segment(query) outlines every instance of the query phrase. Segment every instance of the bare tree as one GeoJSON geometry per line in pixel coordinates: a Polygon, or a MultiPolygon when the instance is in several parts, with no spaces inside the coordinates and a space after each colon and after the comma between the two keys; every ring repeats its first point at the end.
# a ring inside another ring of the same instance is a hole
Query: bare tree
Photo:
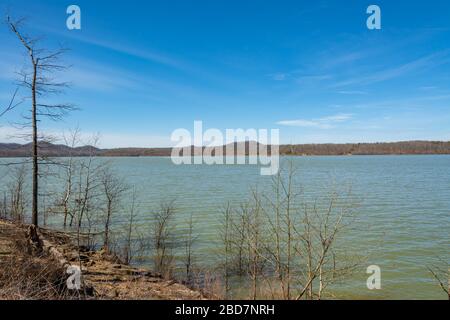
{"type": "MultiPolygon", "coordinates": [[[[78,243],[80,243],[80,233],[84,234],[85,245],[91,249],[95,248],[97,231],[96,226],[100,224],[97,212],[101,209],[97,200],[103,195],[100,178],[106,164],[102,161],[98,164],[92,153],[86,158],[82,158],[73,163],[73,188],[70,193],[70,197],[68,205],[69,215],[70,216],[69,227],[72,227],[75,221],[76,225],[78,243]]],[[[94,137],[91,142],[94,147],[98,142],[98,138],[94,137]]]]}
{"type": "Polygon", "coordinates": [[[185,260],[184,262],[186,274],[186,281],[188,284],[192,284],[192,275],[194,260],[193,246],[196,239],[195,235],[194,234],[194,224],[193,215],[191,214],[186,224],[187,226],[187,230],[186,234],[184,238],[185,260]]]}
{"type": "Polygon", "coordinates": [[[75,205],[74,212],[71,216],[69,226],[72,226],[74,217],[77,217],[77,225],[79,229],[83,226],[83,221],[87,219],[89,231],[90,231],[90,218],[89,214],[95,205],[94,200],[97,196],[97,190],[101,183],[99,180],[98,176],[102,167],[101,165],[96,165],[92,156],[91,156],[86,160],[80,162],[78,166],[76,194],[74,199],[75,205]]]}
{"type": "Polygon", "coordinates": [[[61,203],[63,210],[64,218],[63,223],[63,227],[66,228],[67,224],[67,220],[69,216],[74,216],[69,207],[72,194],[73,190],[73,186],[74,164],[73,151],[78,141],[79,131],[77,128],[75,131],[71,132],[69,137],[64,136],[64,140],[65,144],[69,146],[71,151],[70,150],[69,158],[67,162],[64,166],[65,170],[65,189],[62,196],[61,203]]]}
{"type": "Polygon", "coordinates": [[[24,218],[25,210],[27,205],[27,201],[25,191],[25,186],[27,171],[25,165],[21,165],[21,166],[13,168],[11,172],[11,181],[7,185],[7,189],[5,193],[2,205],[3,216],[19,222],[23,222],[24,218]]]}
{"type": "Polygon", "coordinates": [[[135,246],[133,242],[133,237],[135,226],[135,221],[137,216],[136,207],[137,195],[135,186],[133,187],[131,197],[131,203],[129,208],[129,212],[128,219],[125,231],[125,243],[123,249],[123,259],[127,264],[131,263],[134,257],[134,250],[133,250],[135,246]]]}
{"type": "Polygon", "coordinates": [[[222,252],[221,251],[223,261],[222,265],[224,282],[224,291],[225,299],[229,299],[231,289],[230,287],[231,265],[233,245],[233,241],[232,226],[233,222],[232,209],[229,203],[228,203],[223,212],[223,217],[220,234],[223,247],[222,252]]]}
{"type": "Polygon", "coordinates": [[[321,299],[325,289],[328,285],[350,274],[360,263],[359,259],[353,259],[349,257],[340,260],[344,253],[339,249],[337,244],[338,236],[341,233],[354,222],[355,212],[354,213],[355,205],[351,198],[350,192],[345,195],[341,195],[336,192],[332,192],[329,197],[327,205],[319,205],[315,200],[312,205],[304,203],[302,207],[301,218],[300,222],[295,229],[296,239],[295,252],[300,259],[306,261],[306,269],[302,273],[302,279],[298,279],[302,288],[297,295],[296,299],[306,298],[309,299],[321,299]]]}
{"type": "Polygon", "coordinates": [[[38,125],[40,117],[45,117],[54,120],[59,120],[69,111],[74,109],[73,105],[65,104],[47,104],[40,99],[46,95],[59,93],[68,83],[56,81],[51,75],[66,68],[59,61],[61,56],[66,50],[60,49],[53,51],[49,51],[39,47],[39,39],[28,36],[22,29],[24,19],[14,21],[8,16],[6,21],[11,31],[15,35],[27,52],[29,59],[29,68],[23,70],[20,74],[21,78],[20,85],[30,91],[31,95],[31,116],[26,118],[28,120],[32,130],[31,136],[32,140],[32,226],[38,227],[38,206],[39,186],[38,182],[39,176],[39,163],[38,161],[39,153],[38,149],[39,137],[38,125]]]}
{"type": "Polygon", "coordinates": [[[173,265],[173,257],[170,251],[174,241],[174,231],[173,220],[175,212],[174,205],[174,201],[167,203],[162,203],[160,210],[154,212],[153,217],[151,241],[152,241],[151,245],[154,251],[154,259],[155,271],[160,273],[164,276],[167,277],[171,276],[173,265]]]}
{"type": "Polygon", "coordinates": [[[232,222],[231,226],[232,228],[231,232],[232,234],[231,238],[235,239],[233,245],[236,256],[235,260],[237,264],[237,274],[242,277],[248,270],[245,254],[245,243],[247,235],[246,234],[246,227],[247,219],[246,215],[247,211],[243,204],[237,212],[235,217],[231,215],[232,219],[231,222],[232,222]]]}
{"type": "Polygon", "coordinates": [[[245,213],[246,221],[246,241],[248,248],[249,273],[252,285],[251,286],[251,299],[256,300],[258,296],[258,288],[260,277],[262,273],[264,259],[263,246],[264,241],[263,236],[261,213],[261,202],[257,192],[253,190],[253,206],[246,209],[249,210],[245,213]]]}
{"type": "Polygon", "coordinates": [[[291,293],[292,271],[294,263],[294,254],[295,236],[294,238],[295,223],[293,215],[295,214],[295,202],[299,195],[298,193],[294,192],[293,181],[295,174],[295,170],[291,163],[285,178],[285,170],[280,170],[276,176],[272,178],[272,189],[270,193],[263,195],[264,201],[262,208],[265,214],[265,218],[267,222],[267,233],[271,240],[267,243],[265,248],[269,257],[268,261],[273,268],[275,276],[279,283],[281,294],[284,299],[291,299],[291,293]]]}
{"type": "Polygon", "coordinates": [[[222,233],[222,242],[224,246],[224,258],[223,266],[225,273],[225,287],[226,293],[230,291],[230,286],[229,279],[233,269],[238,275],[247,277],[250,283],[249,293],[251,299],[256,300],[259,294],[259,285],[264,268],[266,256],[265,251],[265,241],[261,201],[259,194],[253,190],[251,199],[245,203],[241,204],[239,208],[234,212],[230,206],[226,207],[223,218],[222,233]]]}
{"type": "Polygon", "coordinates": [[[299,187],[295,184],[296,171],[291,164],[287,171],[281,171],[279,175],[273,178],[272,190],[261,193],[253,191],[251,199],[243,204],[235,212],[228,207],[225,212],[221,235],[225,253],[221,259],[226,271],[231,271],[234,266],[237,273],[248,277],[248,292],[251,299],[270,295],[273,298],[294,299],[321,299],[329,285],[343,279],[359,265],[360,261],[357,257],[346,255],[345,249],[339,247],[338,240],[340,234],[354,222],[355,210],[355,203],[349,190],[342,194],[334,191],[327,197],[321,197],[319,201],[306,200],[299,187]]]}
{"type": "Polygon", "coordinates": [[[120,201],[123,194],[127,188],[121,179],[114,173],[110,167],[106,167],[103,171],[100,180],[106,202],[106,205],[104,209],[104,242],[103,246],[104,250],[108,252],[110,248],[110,236],[111,220],[114,212],[118,209],[120,205],[120,201]]]}

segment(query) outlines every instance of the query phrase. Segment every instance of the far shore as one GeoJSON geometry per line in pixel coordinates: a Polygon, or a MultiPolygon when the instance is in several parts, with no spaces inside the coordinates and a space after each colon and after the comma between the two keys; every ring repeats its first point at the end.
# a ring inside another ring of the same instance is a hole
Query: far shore
{"type": "MultiPolygon", "coordinates": [[[[280,156],[337,156],[380,155],[423,155],[450,154],[450,141],[404,141],[400,142],[364,143],[330,144],[303,144],[281,145],[278,147],[280,156]]],[[[46,142],[40,142],[40,155],[50,157],[80,157],[87,156],[110,157],[168,157],[172,156],[173,148],[125,148],[103,149],[92,146],[83,146],[71,147],[61,144],[54,144],[46,142]]],[[[229,154],[226,150],[230,147],[234,150],[233,155],[238,156],[253,156],[260,155],[261,143],[252,142],[245,142],[235,143],[234,146],[227,145],[220,147],[206,147],[209,154],[214,156],[215,152],[210,150],[216,149],[216,151],[222,149],[224,155],[229,154]]],[[[31,144],[0,143],[0,158],[8,158],[31,157],[31,144]]],[[[191,147],[179,148],[174,153],[182,157],[185,151],[190,152],[191,155],[202,154],[205,148],[190,146],[191,147]]],[[[267,152],[269,156],[273,147],[269,145],[264,147],[262,153],[267,152]]]]}

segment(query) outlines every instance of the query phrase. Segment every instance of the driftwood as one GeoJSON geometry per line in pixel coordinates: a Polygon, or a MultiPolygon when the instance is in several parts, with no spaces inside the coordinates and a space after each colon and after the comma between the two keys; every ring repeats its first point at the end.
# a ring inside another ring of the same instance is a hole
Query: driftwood
{"type": "Polygon", "coordinates": [[[60,266],[64,268],[68,268],[71,264],[66,260],[64,254],[63,254],[49,241],[45,239],[42,239],[42,243],[43,245],[42,247],[44,252],[48,254],[56,261],[57,261],[60,266]]]}

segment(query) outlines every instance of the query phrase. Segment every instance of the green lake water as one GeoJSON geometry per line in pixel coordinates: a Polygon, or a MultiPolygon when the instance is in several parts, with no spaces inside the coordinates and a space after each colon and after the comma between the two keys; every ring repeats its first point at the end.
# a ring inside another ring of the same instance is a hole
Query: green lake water
{"type": "MultiPolygon", "coordinates": [[[[282,157],[282,167],[291,161],[297,170],[295,186],[302,190],[305,198],[313,201],[322,197],[333,188],[351,186],[352,194],[358,203],[358,224],[342,235],[342,244],[349,253],[367,256],[367,261],[348,279],[332,288],[337,295],[346,298],[395,299],[441,299],[445,298],[426,268],[439,258],[448,263],[450,259],[450,155],[419,155],[415,156],[362,156],[282,157]],[[382,290],[368,290],[366,286],[366,268],[370,265],[377,265],[381,268],[382,290]]],[[[269,189],[271,177],[261,175],[258,165],[174,165],[168,157],[101,158],[97,161],[108,160],[128,185],[135,186],[138,191],[139,223],[144,224],[149,220],[151,210],[158,208],[159,203],[175,199],[177,224],[181,227],[192,213],[196,222],[194,231],[198,236],[195,245],[196,259],[204,265],[213,264],[217,258],[215,249],[219,239],[218,232],[221,221],[221,210],[228,202],[238,204],[248,199],[251,188],[257,186],[259,190],[269,189]]],[[[56,182],[46,182],[45,187],[49,193],[62,188],[56,182]]],[[[8,169],[1,166],[4,180],[8,169]]],[[[116,217],[116,224],[120,223],[120,217],[116,217]]]]}

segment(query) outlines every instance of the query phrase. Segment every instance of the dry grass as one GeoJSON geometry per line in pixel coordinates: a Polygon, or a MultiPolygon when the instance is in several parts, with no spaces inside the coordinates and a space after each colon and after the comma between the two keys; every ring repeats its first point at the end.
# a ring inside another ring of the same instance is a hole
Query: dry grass
{"type": "Polygon", "coordinates": [[[21,241],[16,241],[17,250],[14,250],[14,254],[2,258],[0,264],[1,271],[0,274],[0,299],[5,300],[48,300],[69,299],[73,297],[67,290],[65,280],[67,277],[64,270],[48,257],[42,256],[33,256],[27,253],[24,247],[26,244],[21,241]]]}
{"type": "Polygon", "coordinates": [[[45,241],[58,249],[68,263],[77,265],[80,263],[83,271],[82,281],[86,290],[74,291],[67,289],[66,281],[68,277],[66,273],[66,268],[61,266],[60,260],[54,260],[45,248],[40,254],[31,248],[25,233],[26,227],[0,220],[0,300],[56,300],[79,299],[129,299],[196,300],[205,298],[200,291],[195,291],[176,281],[165,279],[159,274],[143,269],[136,268],[123,264],[107,255],[103,250],[82,252],[83,259],[80,260],[80,253],[75,245],[70,242],[66,235],[56,232],[45,231],[45,241]]]}

